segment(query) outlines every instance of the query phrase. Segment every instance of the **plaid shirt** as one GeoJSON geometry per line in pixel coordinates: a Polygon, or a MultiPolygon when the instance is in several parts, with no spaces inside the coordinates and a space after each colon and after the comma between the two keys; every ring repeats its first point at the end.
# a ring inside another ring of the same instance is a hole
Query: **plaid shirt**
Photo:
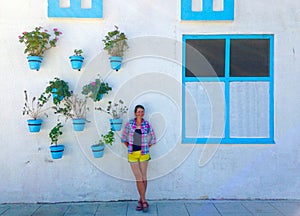
{"type": "MultiPolygon", "coordinates": [[[[156,137],[152,127],[149,122],[143,119],[141,125],[141,133],[142,131],[141,137],[142,141],[141,142],[141,153],[142,155],[150,153],[149,152],[149,144],[155,144],[156,142],[156,137]]],[[[129,154],[133,152],[133,138],[135,130],[137,126],[136,123],[136,119],[131,119],[126,125],[123,131],[121,139],[122,142],[128,142],[128,152],[129,154]]]]}

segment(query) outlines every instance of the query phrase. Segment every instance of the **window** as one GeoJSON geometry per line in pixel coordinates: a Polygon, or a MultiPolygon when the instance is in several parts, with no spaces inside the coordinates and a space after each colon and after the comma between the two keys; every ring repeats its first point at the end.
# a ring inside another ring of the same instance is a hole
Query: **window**
{"type": "Polygon", "coordinates": [[[102,9],[103,5],[102,4],[102,0],[76,0],[78,1],[72,0],[48,0],[48,17],[65,18],[102,18],[103,16],[102,9]]]}
{"type": "Polygon", "coordinates": [[[181,19],[184,20],[234,20],[234,0],[181,0],[181,19]]]}
{"type": "Polygon", "coordinates": [[[273,35],[183,35],[183,84],[182,93],[183,97],[182,104],[183,109],[182,118],[182,143],[188,143],[274,143],[274,111],[273,90],[274,86],[273,77],[273,43],[274,39],[273,35]]]}

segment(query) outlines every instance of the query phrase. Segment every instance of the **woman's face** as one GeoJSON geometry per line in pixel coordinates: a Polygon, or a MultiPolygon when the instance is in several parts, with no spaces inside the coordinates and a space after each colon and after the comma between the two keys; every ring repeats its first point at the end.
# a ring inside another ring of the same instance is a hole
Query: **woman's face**
{"type": "Polygon", "coordinates": [[[135,113],[135,116],[138,118],[143,118],[144,114],[144,109],[140,108],[138,108],[135,113]]]}

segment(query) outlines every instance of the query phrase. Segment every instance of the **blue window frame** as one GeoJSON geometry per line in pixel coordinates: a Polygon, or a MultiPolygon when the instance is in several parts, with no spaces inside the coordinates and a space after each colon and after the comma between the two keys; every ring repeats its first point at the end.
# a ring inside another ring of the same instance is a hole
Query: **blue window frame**
{"type": "Polygon", "coordinates": [[[68,7],[61,7],[60,5],[60,1],[62,0],[48,0],[48,17],[63,18],[102,18],[103,16],[103,5],[102,0],[88,0],[91,1],[91,7],[89,8],[84,8],[83,9],[82,4],[84,0],[69,0],[69,4],[70,3],[68,7]]]}
{"type": "Polygon", "coordinates": [[[203,144],[210,143],[233,144],[270,144],[274,143],[274,90],[273,69],[274,35],[183,35],[182,80],[182,143],[196,143],[203,144]]]}
{"type": "Polygon", "coordinates": [[[181,0],[181,20],[234,20],[234,0],[181,0]],[[214,5],[217,5],[218,1],[223,3],[221,9],[217,8],[215,10],[214,5]],[[195,10],[193,8],[193,2],[201,6],[195,10]]]}

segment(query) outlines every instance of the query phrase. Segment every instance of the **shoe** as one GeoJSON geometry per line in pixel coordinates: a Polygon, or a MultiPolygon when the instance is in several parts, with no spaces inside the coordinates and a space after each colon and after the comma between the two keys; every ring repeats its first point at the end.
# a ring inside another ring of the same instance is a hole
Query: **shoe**
{"type": "Polygon", "coordinates": [[[140,211],[143,210],[143,204],[141,200],[140,201],[139,199],[138,204],[136,207],[136,211],[140,211]]]}
{"type": "Polygon", "coordinates": [[[143,212],[147,212],[149,207],[149,206],[148,202],[144,202],[142,203],[143,211],[143,212]]]}

